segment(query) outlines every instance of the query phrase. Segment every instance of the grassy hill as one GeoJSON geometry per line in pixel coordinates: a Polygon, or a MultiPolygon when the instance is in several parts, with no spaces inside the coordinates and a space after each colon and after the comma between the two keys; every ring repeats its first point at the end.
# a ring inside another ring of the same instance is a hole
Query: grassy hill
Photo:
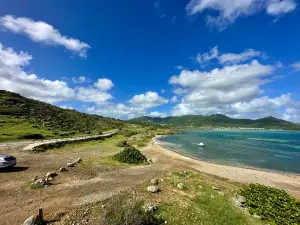
{"type": "Polygon", "coordinates": [[[42,136],[45,138],[59,137],[89,134],[95,134],[103,131],[121,127],[124,127],[124,122],[116,119],[101,117],[103,116],[85,114],[74,110],[64,109],[42,102],[23,97],[18,94],[1,90],[0,91],[0,141],[12,140],[37,137],[42,136]]]}
{"type": "Polygon", "coordinates": [[[130,122],[136,123],[155,124],[162,124],[167,125],[173,127],[186,127],[190,126],[195,127],[237,127],[254,128],[277,129],[283,129],[298,130],[300,129],[300,125],[290,122],[272,117],[267,117],[259,119],[254,120],[246,119],[237,119],[231,118],[221,114],[216,114],[208,116],[195,115],[191,115],[171,117],[162,118],[158,117],[150,117],[146,116],[130,120],[130,122]]]}

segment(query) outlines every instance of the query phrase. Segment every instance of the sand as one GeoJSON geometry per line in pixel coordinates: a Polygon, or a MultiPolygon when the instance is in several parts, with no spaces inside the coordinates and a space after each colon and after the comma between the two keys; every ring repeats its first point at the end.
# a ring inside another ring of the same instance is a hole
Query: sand
{"type": "Polygon", "coordinates": [[[230,181],[242,183],[257,183],[275,187],[284,189],[300,200],[300,177],[299,175],[284,173],[266,171],[258,169],[242,168],[232,166],[216,164],[216,163],[207,162],[192,158],[175,152],[161,146],[157,136],[152,141],[148,148],[158,154],[157,158],[162,160],[164,155],[170,158],[172,163],[176,165],[183,165],[198,171],[230,180],[230,181]]]}

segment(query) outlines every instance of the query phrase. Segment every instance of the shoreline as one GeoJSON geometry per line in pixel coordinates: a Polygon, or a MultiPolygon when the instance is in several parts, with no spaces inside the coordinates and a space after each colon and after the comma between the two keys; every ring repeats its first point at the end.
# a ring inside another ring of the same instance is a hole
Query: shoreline
{"type": "Polygon", "coordinates": [[[300,174],[296,173],[287,172],[275,170],[260,168],[256,167],[244,166],[238,166],[227,164],[223,164],[208,160],[203,160],[194,156],[178,151],[169,147],[165,146],[157,142],[162,142],[157,139],[159,138],[167,135],[158,135],[152,139],[152,140],[156,146],[157,145],[164,149],[175,153],[188,158],[198,161],[206,163],[212,163],[210,164],[220,165],[237,168],[255,170],[265,172],[275,173],[279,174],[296,176],[300,178],[300,174]]]}
{"type": "Polygon", "coordinates": [[[165,147],[160,144],[158,138],[163,135],[158,135],[152,139],[152,146],[157,152],[165,155],[183,163],[187,166],[200,172],[216,176],[227,179],[234,182],[243,183],[257,183],[278,188],[284,189],[300,200],[300,174],[295,174],[273,171],[264,170],[259,168],[253,168],[237,167],[228,165],[218,164],[214,162],[203,161],[203,160],[175,151],[165,147]]]}

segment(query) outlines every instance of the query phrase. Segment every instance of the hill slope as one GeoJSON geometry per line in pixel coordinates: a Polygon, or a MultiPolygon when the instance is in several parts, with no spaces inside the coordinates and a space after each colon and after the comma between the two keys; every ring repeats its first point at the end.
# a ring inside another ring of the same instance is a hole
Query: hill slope
{"type": "Polygon", "coordinates": [[[25,138],[29,134],[40,134],[46,137],[68,136],[95,133],[124,126],[124,122],[119,120],[103,117],[96,115],[91,115],[79,112],[74,110],[64,109],[43,102],[30,99],[21,96],[21,95],[14,93],[0,90],[0,140],[11,140],[25,138]]]}
{"type": "Polygon", "coordinates": [[[157,124],[162,124],[177,127],[184,127],[188,126],[197,127],[236,127],[255,128],[278,129],[300,129],[300,126],[294,123],[272,117],[267,117],[255,120],[245,119],[237,119],[231,118],[221,114],[210,115],[212,116],[191,115],[161,118],[159,117],[150,117],[146,116],[130,120],[130,122],[136,123],[157,124]]]}

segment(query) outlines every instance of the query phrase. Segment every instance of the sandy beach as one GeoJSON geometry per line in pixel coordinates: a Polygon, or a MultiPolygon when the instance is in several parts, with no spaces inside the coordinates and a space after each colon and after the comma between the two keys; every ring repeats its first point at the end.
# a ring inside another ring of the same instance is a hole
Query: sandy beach
{"type": "Polygon", "coordinates": [[[149,155],[155,160],[159,163],[165,164],[171,166],[180,166],[189,168],[205,173],[227,179],[234,182],[245,183],[258,183],[266,185],[284,189],[298,199],[300,199],[300,176],[292,174],[275,172],[266,171],[246,168],[242,168],[208,162],[203,161],[188,157],[175,152],[161,146],[158,137],[153,138],[152,143],[145,148],[145,152],[149,155]]]}

